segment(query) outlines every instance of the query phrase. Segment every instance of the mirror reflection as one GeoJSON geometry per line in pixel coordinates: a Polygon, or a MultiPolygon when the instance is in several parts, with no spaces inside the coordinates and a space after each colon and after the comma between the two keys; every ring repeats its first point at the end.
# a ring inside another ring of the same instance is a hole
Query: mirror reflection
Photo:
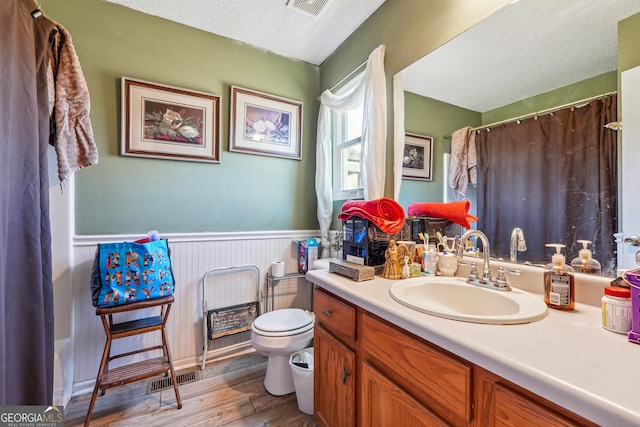
{"type": "Polygon", "coordinates": [[[616,249],[613,233],[618,232],[617,167],[617,103],[618,73],[617,26],[619,21],[640,12],[640,3],[632,0],[615,0],[605,4],[594,0],[520,0],[509,5],[401,72],[405,88],[406,132],[412,132],[411,117],[419,116],[424,120],[440,116],[438,109],[447,111],[446,132],[435,137],[451,139],[452,161],[458,162],[458,147],[476,146],[474,178],[465,193],[445,195],[445,202],[467,197],[477,210],[478,226],[490,238],[493,257],[544,266],[555,252],[544,244],[563,244],[567,263],[586,254],[583,247],[588,246],[594,259],[600,261],[602,275],[616,275],[616,249]]]}

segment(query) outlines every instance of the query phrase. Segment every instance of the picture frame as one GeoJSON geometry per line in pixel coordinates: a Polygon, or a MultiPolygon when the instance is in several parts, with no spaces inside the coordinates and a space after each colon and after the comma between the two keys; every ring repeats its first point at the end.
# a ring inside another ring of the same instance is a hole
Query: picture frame
{"type": "Polygon", "coordinates": [[[433,139],[432,137],[409,133],[405,133],[405,142],[403,154],[403,158],[402,177],[406,179],[432,181],[433,147],[433,139]]]}
{"type": "Polygon", "coordinates": [[[229,151],[301,160],[302,136],[302,102],[243,88],[232,85],[230,97],[230,112],[229,151]]]}
{"type": "Polygon", "coordinates": [[[121,82],[122,92],[122,137],[120,155],[125,156],[216,163],[220,163],[220,96],[131,78],[123,77],[121,82]]]}

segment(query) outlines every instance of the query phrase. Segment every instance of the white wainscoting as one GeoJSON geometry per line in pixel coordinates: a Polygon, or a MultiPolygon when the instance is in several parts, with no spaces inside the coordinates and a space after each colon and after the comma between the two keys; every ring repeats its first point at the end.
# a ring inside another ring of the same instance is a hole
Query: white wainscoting
{"type": "MultiPolygon", "coordinates": [[[[298,231],[184,234],[162,234],[161,238],[167,238],[170,246],[172,266],[176,282],[175,302],[171,309],[167,330],[172,356],[177,370],[200,364],[203,349],[202,308],[202,278],[209,269],[247,264],[255,264],[260,270],[260,286],[264,297],[265,275],[274,260],[283,260],[286,265],[286,273],[297,272],[297,248],[294,241],[320,235],[315,229],[298,231]]],[[[75,236],[74,241],[74,254],[72,314],[74,353],[74,395],[91,391],[95,380],[105,342],[105,336],[101,322],[92,305],[90,286],[90,275],[97,242],[128,241],[138,239],[140,235],[111,235],[107,236],[75,236]]],[[[209,309],[234,305],[254,300],[255,288],[255,274],[249,271],[212,277],[207,282],[207,299],[209,309]]],[[[311,310],[312,286],[304,279],[294,279],[279,282],[275,290],[275,308],[294,307],[311,310]]],[[[245,332],[240,334],[209,341],[209,360],[229,351],[240,351],[247,348],[251,333],[245,332]]],[[[125,338],[113,342],[112,355],[160,343],[160,334],[147,334],[141,336],[125,338]]],[[[159,356],[153,353],[135,356],[139,359],[159,356]]],[[[123,313],[116,321],[129,320],[123,313]]]]}

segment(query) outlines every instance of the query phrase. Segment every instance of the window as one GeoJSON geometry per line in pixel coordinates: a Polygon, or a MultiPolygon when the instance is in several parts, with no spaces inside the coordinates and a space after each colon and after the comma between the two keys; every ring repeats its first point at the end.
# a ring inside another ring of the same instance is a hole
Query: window
{"type": "MultiPolygon", "coordinates": [[[[361,164],[362,148],[362,137],[363,105],[343,113],[333,113],[333,190],[333,200],[342,200],[363,198],[363,190],[361,164]]],[[[347,91],[360,79],[353,79],[352,84],[344,87],[338,93],[347,91]]]]}

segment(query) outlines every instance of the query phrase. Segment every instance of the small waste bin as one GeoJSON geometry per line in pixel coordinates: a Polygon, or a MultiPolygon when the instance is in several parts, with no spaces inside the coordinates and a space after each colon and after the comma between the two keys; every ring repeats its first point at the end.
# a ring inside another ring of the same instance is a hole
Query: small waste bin
{"type": "Polygon", "coordinates": [[[313,415],[314,409],[314,360],[314,347],[309,347],[291,354],[289,362],[291,368],[298,405],[299,410],[309,415],[313,415]]]}

